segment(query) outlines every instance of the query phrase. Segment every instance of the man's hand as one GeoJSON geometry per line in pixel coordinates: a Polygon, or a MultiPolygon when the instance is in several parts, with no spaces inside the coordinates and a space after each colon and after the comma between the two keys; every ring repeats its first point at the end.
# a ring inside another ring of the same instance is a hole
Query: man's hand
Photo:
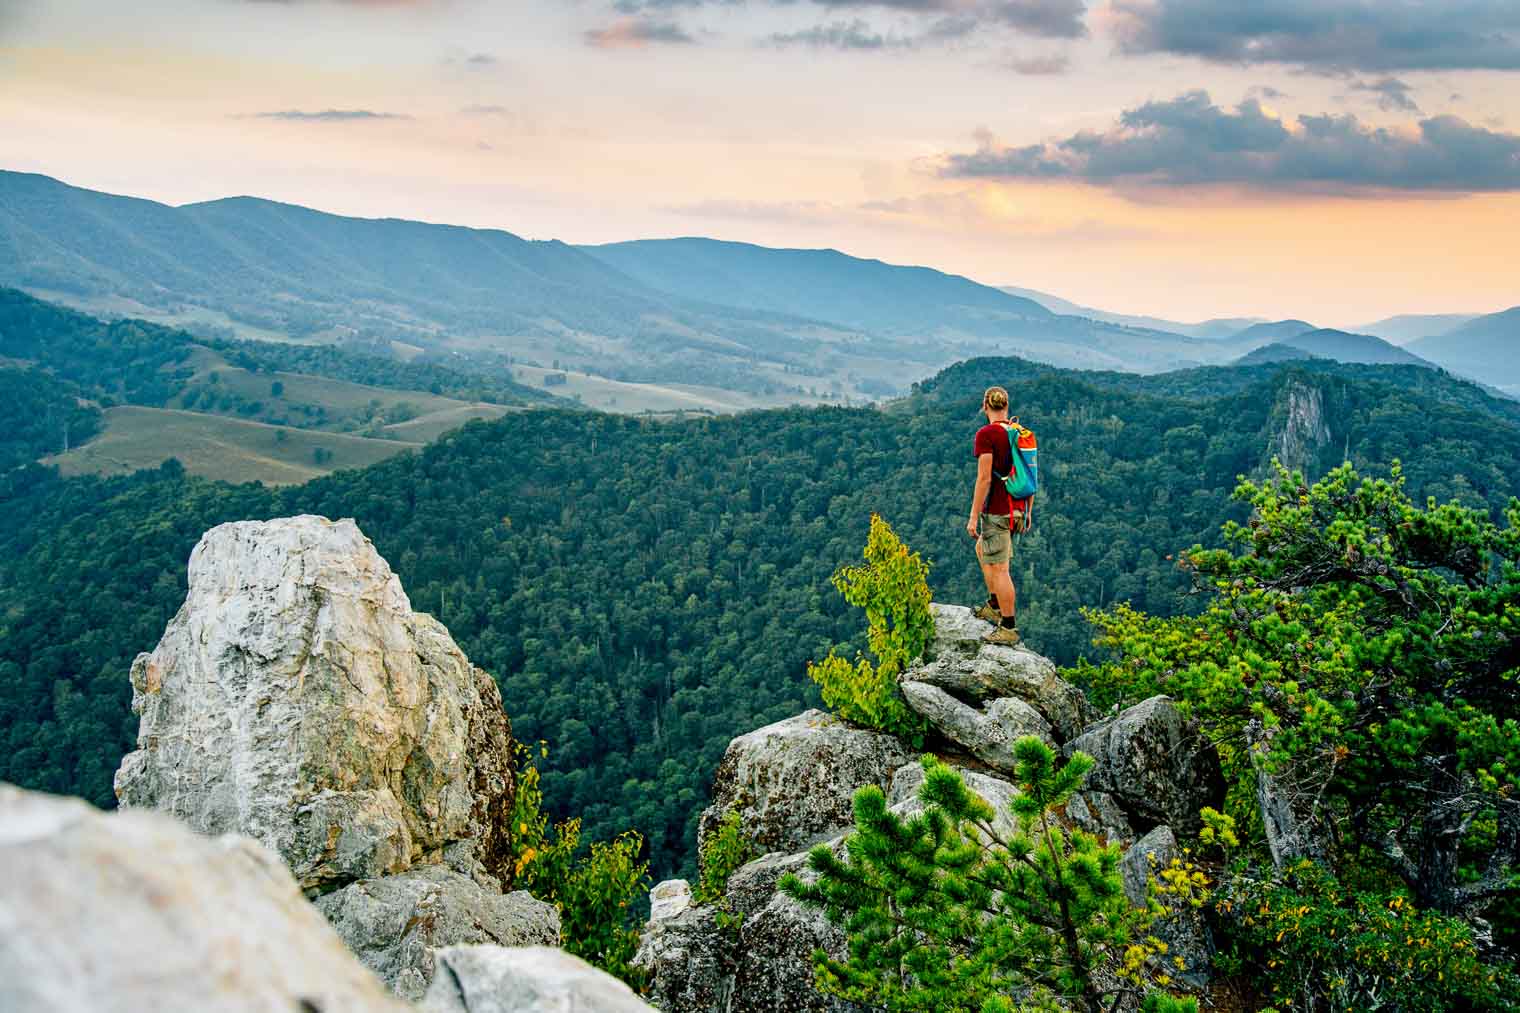
{"type": "Polygon", "coordinates": [[[973,538],[978,538],[978,518],[974,514],[968,521],[966,528],[967,534],[973,538]]]}

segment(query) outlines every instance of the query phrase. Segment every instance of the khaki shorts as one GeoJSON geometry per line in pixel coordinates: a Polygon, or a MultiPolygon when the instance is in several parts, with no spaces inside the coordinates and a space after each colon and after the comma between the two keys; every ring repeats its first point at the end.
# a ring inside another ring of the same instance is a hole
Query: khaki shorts
{"type": "Polygon", "coordinates": [[[1010,532],[1010,517],[1006,515],[985,514],[981,514],[981,533],[976,544],[978,558],[983,565],[996,565],[1010,563],[1012,555],[1012,540],[1010,532]]]}

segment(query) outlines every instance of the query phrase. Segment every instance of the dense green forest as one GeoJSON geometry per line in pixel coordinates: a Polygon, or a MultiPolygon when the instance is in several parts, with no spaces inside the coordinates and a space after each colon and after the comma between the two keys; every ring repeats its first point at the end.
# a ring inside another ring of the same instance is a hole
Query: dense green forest
{"type": "Polygon", "coordinates": [[[1029,644],[1065,663],[1093,650],[1079,608],[1127,602],[1154,616],[1186,611],[1188,578],[1169,557],[1195,543],[1216,544],[1221,523],[1245,514],[1229,497],[1239,475],[1262,470],[1285,425],[1289,389],[1322,405],[1327,438],[1298,447],[1311,474],[1349,457],[1368,469],[1404,457],[1410,490],[1498,512],[1520,476],[1520,428],[1511,405],[1428,370],[1417,384],[1400,368],[1282,365],[1147,378],[1061,371],[1013,359],[981,359],[949,369],[886,410],[821,408],[669,422],[551,409],[469,425],[416,454],[287,489],[220,485],[189,477],[174,465],[117,479],[61,479],[36,466],[11,474],[0,541],[0,779],[110,804],[112,771],[135,737],[126,672],[133,655],[151,648],[183,598],[186,557],[205,528],[226,520],[307,512],[354,517],[401,576],[415,608],[440,616],[475,662],[497,675],[519,737],[552,744],[543,772],[546,799],[562,813],[583,815],[587,836],[605,839],[630,825],[647,835],[656,876],[691,865],[694,824],[716,763],[731,736],[818,702],[804,664],[859,636],[858,620],[828,584],[834,568],[857,557],[874,511],[934,564],[929,579],[941,601],[973,601],[981,587],[963,525],[972,474],[970,444],[980,392],[994,381],[1009,386],[1015,409],[1040,436],[1044,492],[1013,566],[1029,644]]]}
{"type": "Polygon", "coordinates": [[[80,402],[72,385],[36,371],[10,367],[0,367],[0,473],[82,442],[100,430],[102,414],[99,409],[80,402]]]}

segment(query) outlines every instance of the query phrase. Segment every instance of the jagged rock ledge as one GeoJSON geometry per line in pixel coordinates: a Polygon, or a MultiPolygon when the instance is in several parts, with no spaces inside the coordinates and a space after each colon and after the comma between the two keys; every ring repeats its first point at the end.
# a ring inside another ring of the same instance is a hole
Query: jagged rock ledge
{"type": "MultiPolygon", "coordinates": [[[[839,847],[851,826],[850,798],[864,784],[880,786],[900,816],[918,811],[922,768],[906,744],[886,733],[854,727],[820,711],[810,711],[733,739],[717,771],[711,807],[704,812],[699,831],[700,846],[731,808],[766,854],[734,872],[720,905],[738,918],[736,927],[718,928],[715,906],[695,906],[683,881],[661,882],[651,893],[651,916],[636,962],[651,974],[651,1000],[666,1013],[845,1013],[858,1007],[820,994],[813,985],[810,954],[819,947],[842,959],[846,954],[845,936],[821,914],[776,891],[777,881],[788,871],[807,877],[806,850],[817,842],[839,847]]],[[[1067,806],[1070,822],[1128,850],[1123,867],[1131,898],[1143,899],[1153,859],[1163,865],[1177,855],[1175,832],[1195,828],[1198,808],[1223,800],[1217,756],[1164,696],[1096,721],[1081,689],[1061,680],[1053,663],[1027,649],[989,645],[980,640],[990,627],[967,609],[935,604],[936,634],[923,657],[900,675],[905,699],[940,735],[939,750],[1011,828],[1013,742],[1022,734],[1036,734],[1068,753],[1080,747],[1099,761],[1085,788],[1067,806]]],[[[1202,985],[1211,945],[1201,918],[1182,912],[1154,928],[1188,964],[1183,979],[1202,985]]]]}

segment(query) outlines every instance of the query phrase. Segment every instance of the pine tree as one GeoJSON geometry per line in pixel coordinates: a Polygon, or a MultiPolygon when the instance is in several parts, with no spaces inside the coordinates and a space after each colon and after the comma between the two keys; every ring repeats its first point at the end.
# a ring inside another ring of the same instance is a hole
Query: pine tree
{"type": "MultiPolygon", "coordinates": [[[[1052,816],[1081,785],[1094,760],[1080,752],[1058,767],[1055,752],[1036,736],[1026,736],[1016,744],[1018,796],[1012,805],[1019,829],[1010,833],[987,802],[969,790],[957,772],[933,757],[924,757],[925,780],[918,794],[925,810],[906,819],[888,809],[882,790],[868,785],[854,796],[855,831],[844,841],[844,857],[822,844],[810,852],[811,883],[789,875],[780,888],[807,904],[819,907],[849,935],[849,957],[841,962],[820,949],[813,955],[820,989],[839,998],[898,1013],[977,1010],[987,1013],[1057,1007],[1059,1001],[1090,1013],[1104,1013],[1125,998],[1140,999],[1148,990],[1151,959],[1164,951],[1164,945],[1142,935],[1157,908],[1132,908],[1124,892],[1117,847],[1100,845],[1092,835],[1062,827],[1052,816]]],[[[1195,1005],[1162,995],[1149,1003],[1157,1011],[1193,1010],[1195,1005]]]]}

